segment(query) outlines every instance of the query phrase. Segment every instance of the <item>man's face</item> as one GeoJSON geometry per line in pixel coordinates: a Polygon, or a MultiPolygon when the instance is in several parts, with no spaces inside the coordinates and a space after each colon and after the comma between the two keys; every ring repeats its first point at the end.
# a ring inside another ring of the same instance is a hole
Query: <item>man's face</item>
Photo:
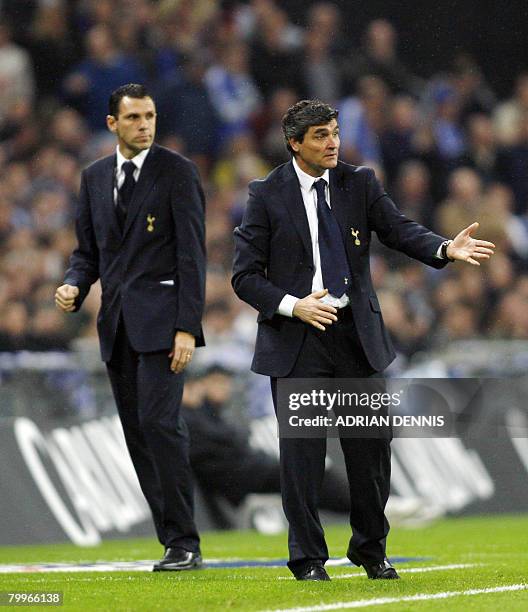
{"type": "Polygon", "coordinates": [[[302,142],[290,139],[289,144],[296,154],[296,160],[302,170],[313,176],[321,176],[326,169],[335,168],[338,160],[338,152],[340,143],[339,134],[339,128],[336,120],[334,118],[331,122],[325,125],[311,126],[306,133],[302,142]]]}
{"type": "Polygon", "coordinates": [[[143,150],[148,149],[152,144],[155,136],[156,124],[156,111],[154,103],[150,97],[140,98],[134,98],[126,96],[120,99],[118,117],[107,115],[107,125],[109,130],[116,134],[120,150],[125,157],[129,159],[133,157],[143,150]]]}

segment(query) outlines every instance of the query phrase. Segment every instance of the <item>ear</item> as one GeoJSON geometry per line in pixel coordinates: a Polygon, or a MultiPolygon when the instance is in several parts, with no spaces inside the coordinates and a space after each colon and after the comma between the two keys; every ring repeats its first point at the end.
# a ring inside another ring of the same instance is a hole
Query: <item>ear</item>
{"type": "Polygon", "coordinates": [[[300,145],[300,143],[293,138],[289,138],[288,141],[289,144],[292,149],[295,153],[298,153],[300,145]]]}
{"type": "Polygon", "coordinates": [[[106,118],[106,124],[108,129],[114,134],[117,130],[117,119],[112,115],[107,115],[106,118]]]}

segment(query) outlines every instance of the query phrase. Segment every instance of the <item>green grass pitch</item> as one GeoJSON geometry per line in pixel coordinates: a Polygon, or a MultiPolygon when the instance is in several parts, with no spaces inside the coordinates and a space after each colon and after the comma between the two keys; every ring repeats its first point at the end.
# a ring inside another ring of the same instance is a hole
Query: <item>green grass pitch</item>
{"type": "MultiPolygon", "coordinates": [[[[528,515],[447,519],[422,529],[393,529],[389,540],[389,556],[424,557],[429,559],[399,564],[401,581],[370,581],[359,568],[348,566],[327,567],[332,582],[299,582],[291,579],[287,568],[265,568],[209,569],[183,573],[109,572],[0,574],[0,591],[64,591],[64,606],[60,609],[80,611],[88,610],[195,611],[245,611],[301,609],[322,610],[366,608],[370,610],[431,610],[528,611],[528,515]],[[515,590],[497,590],[516,584],[515,590]],[[462,563],[464,568],[445,567],[462,563]]],[[[98,547],[83,549],[68,545],[11,547],[0,548],[0,564],[59,562],[128,561],[160,558],[162,549],[154,540],[109,541],[98,547]]],[[[286,557],[286,535],[262,536],[253,532],[203,533],[202,547],[204,558],[277,559],[286,557]]],[[[345,554],[349,533],[347,526],[330,526],[326,532],[331,556],[341,557],[345,554]]]]}

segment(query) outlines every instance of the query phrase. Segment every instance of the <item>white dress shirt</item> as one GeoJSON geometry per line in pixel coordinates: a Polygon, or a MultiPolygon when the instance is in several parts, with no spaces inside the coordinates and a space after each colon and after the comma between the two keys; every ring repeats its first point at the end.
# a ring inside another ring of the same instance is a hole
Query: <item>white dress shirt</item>
{"type": "MultiPolygon", "coordinates": [[[[313,186],[316,181],[322,179],[326,180],[325,195],[325,199],[330,209],[331,207],[329,181],[329,170],[327,169],[321,177],[314,177],[304,172],[297,163],[294,156],[292,162],[300,184],[301,193],[307,216],[311,237],[313,260],[315,270],[312,281],[312,292],[324,290],[318,237],[317,193],[313,186]]],[[[295,304],[300,298],[288,294],[282,300],[276,312],[285,316],[292,317],[295,304]]],[[[321,301],[334,307],[339,309],[345,307],[349,302],[349,298],[345,292],[341,297],[334,296],[328,293],[321,301]]]]}
{"type": "Polygon", "coordinates": [[[144,162],[151,148],[142,151],[130,160],[126,159],[121,153],[117,145],[116,150],[117,160],[114,187],[114,204],[117,204],[117,199],[118,191],[122,186],[125,180],[125,173],[122,168],[124,163],[128,161],[132,161],[136,167],[133,177],[137,183],[144,162]]]}

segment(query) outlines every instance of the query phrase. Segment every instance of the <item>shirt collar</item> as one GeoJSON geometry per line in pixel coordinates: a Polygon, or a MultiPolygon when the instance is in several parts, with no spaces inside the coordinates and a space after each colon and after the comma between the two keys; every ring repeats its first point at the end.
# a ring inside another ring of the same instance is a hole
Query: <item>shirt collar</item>
{"type": "Polygon", "coordinates": [[[150,148],[142,151],[135,156],[130,160],[126,159],[121,153],[118,146],[116,147],[117,163],[117,168],[118,172],[120,172],[124,163],[128,161],[132,161],[139,170],[141,170],[143,164],[150,150],[150,148]]]}
{"type": "Polygon", "coordinates": [[[315,177],[308,174],[301,169],[298,164],[294,156],[292,159],[294,169],[296,173],[302,189],[303,189],[309,192],[312,189],[314,182],[322,178],[327,182],[327,187],[329,184],[329,169],[326,169],[324,173],[319,177],[315,177]]]}

